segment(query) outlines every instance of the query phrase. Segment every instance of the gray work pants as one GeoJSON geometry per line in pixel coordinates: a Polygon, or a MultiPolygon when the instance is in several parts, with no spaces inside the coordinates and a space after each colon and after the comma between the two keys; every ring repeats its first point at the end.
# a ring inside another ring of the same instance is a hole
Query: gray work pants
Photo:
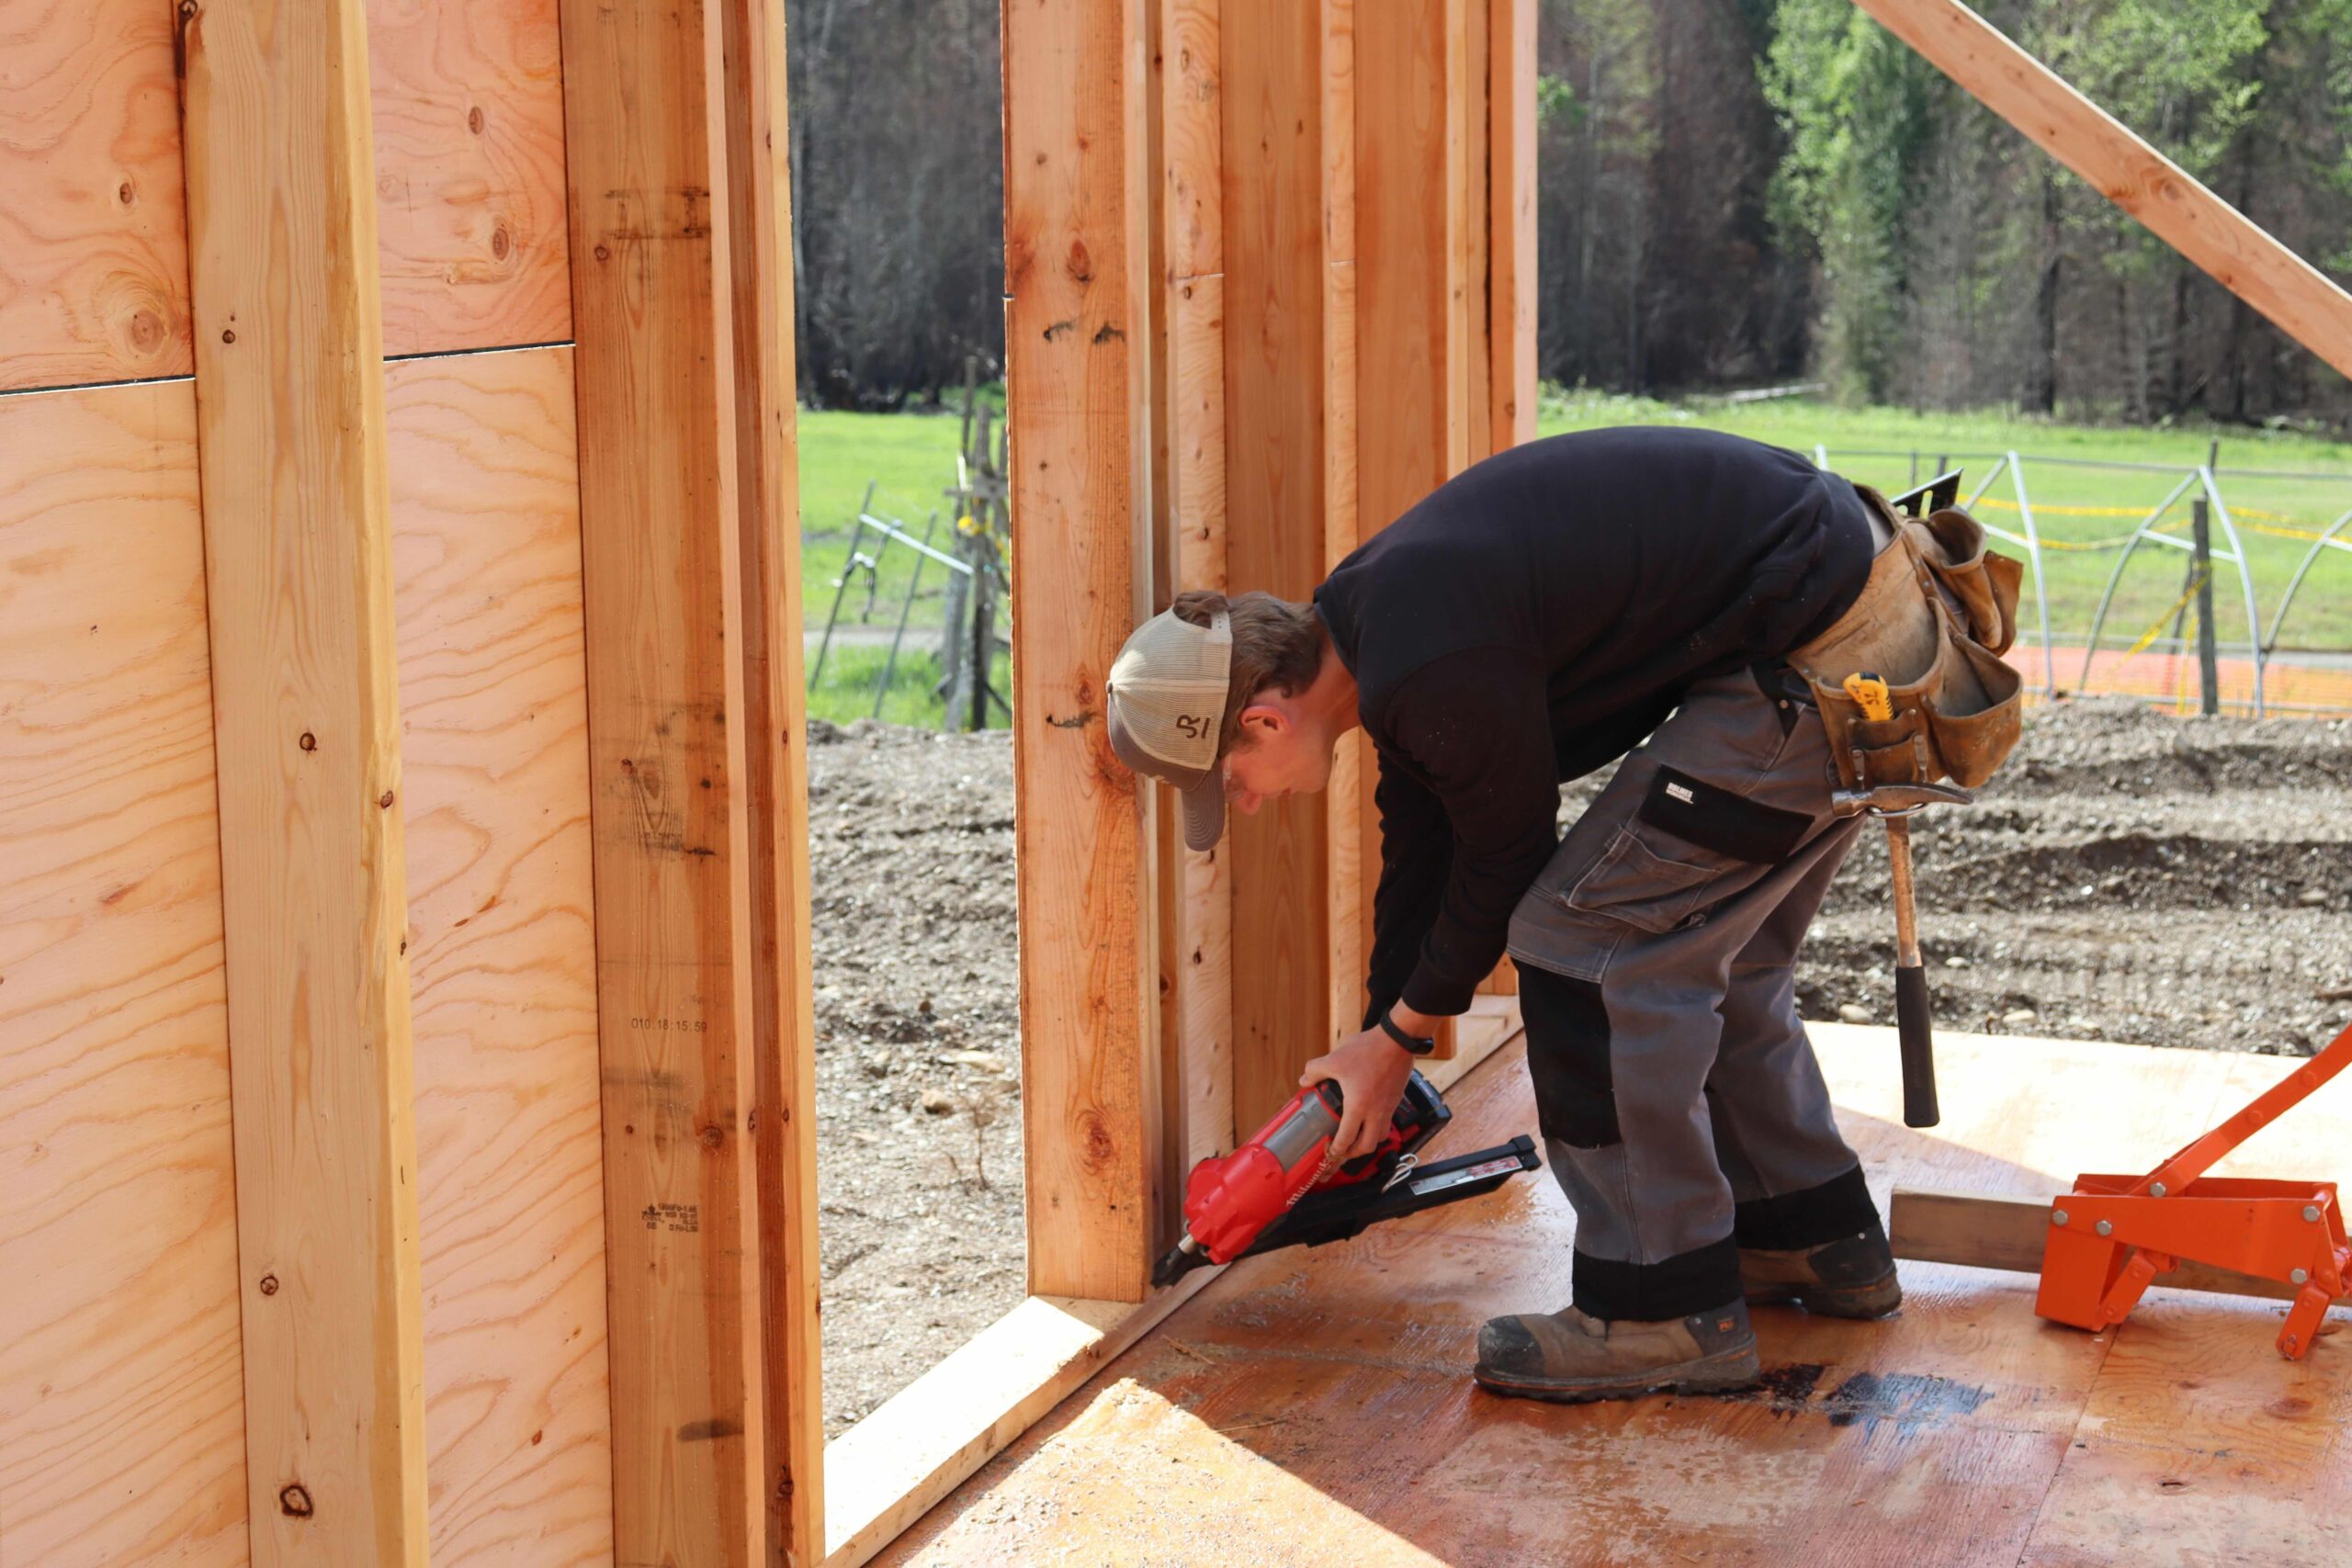
{"type": "Polygon", "coordinates": [[[1794,1005],[1792,964],[1800,942],[1862,824],[1830,814],[1835,775],[1819,715],[1800,697],[1804,682],[1783,668],[1737,671],[1699,682],[1657,732],[1626,758],[1516,908],[1509,949],[1519,964],[1530,1069],[1551,1168],[1576,1211],[1575,1304],[1593,1316],[1653,1321],[1708,1311],[1738,1297],[1737,1247],[1807,1247],[1878,1225],[1855,1156],[1837,1130],[1826,1088],[1794,1005]]]}

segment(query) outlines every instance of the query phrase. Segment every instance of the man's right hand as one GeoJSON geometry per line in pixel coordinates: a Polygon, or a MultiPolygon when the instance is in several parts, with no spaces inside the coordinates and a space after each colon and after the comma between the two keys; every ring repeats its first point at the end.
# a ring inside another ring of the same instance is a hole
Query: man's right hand
{"type": "Polygon", "coordinates": [[[1385,1138],[1415,1066],[1415,1057],[1376,1026],[1344,1039],[1329,1053],[1306,1064],[1299,1081],[1303,1088],[1327,1079],[1340,1085],[1342,1097],[1341,1122],[1330,1144],[1330,1161],[1336,1165],[1375,1151],[1385,1138]]]}

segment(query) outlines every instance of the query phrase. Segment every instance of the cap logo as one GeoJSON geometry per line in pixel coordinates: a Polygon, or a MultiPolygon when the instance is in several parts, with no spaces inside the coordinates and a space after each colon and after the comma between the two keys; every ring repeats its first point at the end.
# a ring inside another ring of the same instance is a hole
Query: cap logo
{"type": "Polygon", "coordinates": [[[1212,721],[1208,716],[1197,715],[1179,715],[1176,720],[1177,728],[1189,739],[1204,739],[1208,732],[1208,728],[1212,721]]]}

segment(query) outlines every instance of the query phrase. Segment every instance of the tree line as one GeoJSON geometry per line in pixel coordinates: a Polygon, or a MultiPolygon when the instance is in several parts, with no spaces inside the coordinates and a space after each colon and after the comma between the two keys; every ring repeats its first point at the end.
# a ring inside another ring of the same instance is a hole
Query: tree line
{"type": "MultiPolygon", "coordinates": [[[[2006,404],[2082,418],[2352,421],[2352,388],[2035,149],[1845,0],[1539,0],[1540,364],[1548,379],[1659,394],[1818,379],[1845,400],[1939,409],[2006,404]]],[[[888,408],[931,398],[1001,356],[1001,176],[997,0],[789,0],[800,349],[804,395],[820,404],[888,408]]],[[[2352,0],[1979,0],[1985,17],[2324,271],[2352,268],[2352,0]]]]}

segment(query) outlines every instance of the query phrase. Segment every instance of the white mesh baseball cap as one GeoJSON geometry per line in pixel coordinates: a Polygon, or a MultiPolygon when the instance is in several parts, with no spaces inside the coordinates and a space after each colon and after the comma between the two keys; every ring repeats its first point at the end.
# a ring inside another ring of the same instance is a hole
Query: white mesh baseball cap
{"type": "Polygon", "coordinates": [[[1182,619],[1170,610],[1154,616],[1132,633],[1113,666],[1105,687],[1108,732],[1114,753],[1130,770],[1166,781],[1182,795],[1186,843],[1197,852],[1216,846],[1225,822],[1225,795],[1218,748],[1230,676],[1232,637],[1229,615],[1220,608],[1205,628],[1182,619]]]}

